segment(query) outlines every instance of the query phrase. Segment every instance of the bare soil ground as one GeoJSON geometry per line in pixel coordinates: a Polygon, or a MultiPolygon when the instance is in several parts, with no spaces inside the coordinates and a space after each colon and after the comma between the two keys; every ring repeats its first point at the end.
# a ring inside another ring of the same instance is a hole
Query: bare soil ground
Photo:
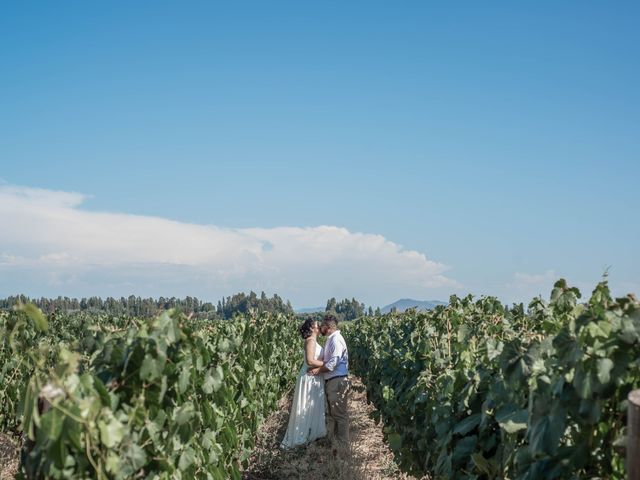
{"type": "Polygon", "coordinates": [[[377,424],[368,416],[375,408],[367,404],[365,388],[358,377],[352,377],[352,383],[349,402],[351,449],[334,458],[331,443],[326,439],[321,439],[308,445],[285,451],[278,447],[286,431],[291,403],[291,394],[281,399],[279,407],[264,423],[257,435],[256,447],[250,460],[249,468],[243,473],[243,480],[292,480],[296,479],[313,480],[337,479],[348,480],[410,480],[414,478],[400,472],[393,460],[393,455],[383,439],[382,426],[377,424]]]}
{"type": "Polygon", "coordinates": [[[0,433],[0,480],[6,480],[13,479],[15,474],[17,471],[19,463],[19,454],[18,441],[7,435],[0,433]]]}

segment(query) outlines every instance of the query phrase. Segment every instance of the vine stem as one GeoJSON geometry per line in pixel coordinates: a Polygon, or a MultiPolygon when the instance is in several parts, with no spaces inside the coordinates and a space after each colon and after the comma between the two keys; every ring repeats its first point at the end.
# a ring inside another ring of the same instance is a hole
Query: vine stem
{"type": "Polygon", "coordinates": [[[449,361],[451,358],[451,323],[449,318],[447,318],[447,335],[448,351],[449,361]]]}
{"type": "Polygon", "coordinates": [[[79,423],[80,423],[84,425],[89,425],[86,421],[81,418],[76,416],[66,409],[56,404],[51,403],[50,405],[54,408],[58,409],[60,411],[66,415],[79,423]]]}
{"type": "Polygon", "coordinates": [[[97,473],[98,475],[98,479],[102,479],[103,478],[102,471],[95,462],[91,453],[91,447],[90,436],[88,432],[85,432],[86,436],[87,436],[85,444],[85,448],[87,456],[88,459],[91,464],[97,473]]]}

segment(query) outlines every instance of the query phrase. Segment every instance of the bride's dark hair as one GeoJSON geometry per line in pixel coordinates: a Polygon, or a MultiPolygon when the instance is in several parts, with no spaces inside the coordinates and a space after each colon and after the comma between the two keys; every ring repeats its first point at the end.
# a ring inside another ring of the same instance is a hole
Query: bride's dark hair
{"type": "Polygon", "coordinates": [[[300,333],[303,339],[306,339],[311,336],[312,332],[313,325],[315,322],[315,320],[310,318],[304,321],[304,323],[300,325],[299,330],[300,333]]]}

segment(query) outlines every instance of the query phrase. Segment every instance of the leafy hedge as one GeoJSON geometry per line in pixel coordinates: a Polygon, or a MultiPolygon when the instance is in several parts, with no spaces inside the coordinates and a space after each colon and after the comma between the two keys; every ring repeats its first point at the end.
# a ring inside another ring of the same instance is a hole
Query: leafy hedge
{"type": "Polygon", "coordinates": [[[521,305],[508,309],[494,298],[473,299],[452,297],[449,305],[424,314],[411,311],[404,314],[362,318],[345,329],[353,368],[364,379],[370,400],[379,408],[386,425],[387,438],[404,468],[438,478],[479,479],[624,478],[624,430],[628,391],[640,387],[640,304],[633,296],[612,300],[606,282],[599,284],[587,304],[579,304],[580,293],[561,280],[554,287],[549,305],[538,298],[531,302],[526,313],[521,305]]]}
{"type": "Polygon", "coordinates": [[[13,311],[0,311],[0,431],[17,433],[20,425],[19,407],[26,385],[36,368],[42,370],[54,365],[57,359],[58,346],[64,343],[70,350],[81,353],[81,361],[86,362],[89,356],[112,331],[125,328],[133,320],[126,317],[108,317],[102,314],[94,315],[83,313],[58,315],[54,314],[47,318],[32,304],[18,305],[13,311]]]}
{"type": "Polygon", "coordinates": [[[34,478],[206,478],[215,479],[240,478],[240,467],[253,445],[254,433],[264,416],[272,410],[283,393],[291,384],[297,370],[300,355],[296,332],[289,317],[268,314],[211,323],[191,321],[182,314],[171,311],[150,322],[107,333],[84,357],[63,343],[56,349],[56,368],[47,369],[38,345],[19,356],[33,358],[34,372],[24,393],[23,424],[29,439],[23,453],[22,474],[34,478]]]}

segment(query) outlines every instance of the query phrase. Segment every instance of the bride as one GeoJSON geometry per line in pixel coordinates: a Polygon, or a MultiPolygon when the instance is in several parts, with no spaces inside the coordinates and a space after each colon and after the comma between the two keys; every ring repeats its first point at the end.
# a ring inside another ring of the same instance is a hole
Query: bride
{"type": "Polygon", "coordinates": [[[315,320],[307,319],[299,328],[300,333],[305,342],[305,360],[299,372],[296,383],[287,431],[280,447],[287,449],[305,444],[322,437],[326,436],[325,413],[325,401],[324,382],[321,376],[307,375],[308,367],[323,367],[323,349],[317,342],[317,336],[319,332],[319,326],[315,320]]]}

